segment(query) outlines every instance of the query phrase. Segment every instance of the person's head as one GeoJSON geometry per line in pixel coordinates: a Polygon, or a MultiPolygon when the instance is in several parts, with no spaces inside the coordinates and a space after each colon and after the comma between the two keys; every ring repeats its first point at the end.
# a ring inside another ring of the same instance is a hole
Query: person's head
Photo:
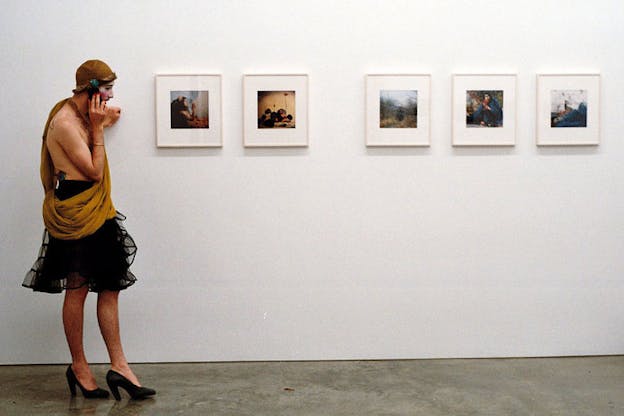
{"type": "Polygon", "coordinates": [[[88,60],[78,67],[76,71],[76,88],[72,91],[77,94],[87,91],[90,96],[97,92],[101,95],[102,100],[106,101],[113,98],[113,86],[116,75],[107,64],[99,60],[88,60]]]}
{"type": "Polygon", "coordinates": [[[486,93],[487,94],[484,94],[483,102],[486,104],[488,104],[489,103],[491,99],[490,95],[486,93]]]}

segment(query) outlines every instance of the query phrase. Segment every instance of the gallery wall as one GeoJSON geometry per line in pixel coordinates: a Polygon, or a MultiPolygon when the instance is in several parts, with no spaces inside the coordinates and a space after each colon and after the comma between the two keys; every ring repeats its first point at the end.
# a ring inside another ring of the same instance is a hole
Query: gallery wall
{"type": "MultiPolygon", "coordinates": [[[[60,363],[69,361],[60,318],[62,296],[34,293],[19,286],[41,244],[41,187],[38,176],[40,137],[48,111],[55,102],[71,93],[75,68],[88,58],[105,59],[118,74],[114,101],[123,108],[121,120],[106,135],[113,182],[113,197],[140,249],[132,268],[140,281],[122,294],[120,308],[124,346],[131,362],[186,361],[364,359],[624,354],[624,230],[623,107],[624,79],[624,9],[618,0],[526,1],[293,1],[275,11],[264,1],[109,1],[106,6],[90,1],[37,2],[2,1],[0,79],[2,84],[0,166],[0,363],[60,363]],[[211,149],[160,149],[156,147],[154,76],[158,74],[223,74],[223,147],[211,149]],[[242,74],[306,73],[309,77],[309,146],[305,148],[243,148],[242,74]],[[365,146],[365,74],[431,74],[431,146],[422,148],[373,148],[365,146]],[[517,73],[517,143],[511,147],[451,147],[451,82],[453,73],[517,73]],[[598,146],[536,147],[536,73],[601,73],[601,140],[598,146]]],[[[85,344],[89,360],[102,363],[108,359],[95,320],[95,295],[87,300],[85,344]]]]}

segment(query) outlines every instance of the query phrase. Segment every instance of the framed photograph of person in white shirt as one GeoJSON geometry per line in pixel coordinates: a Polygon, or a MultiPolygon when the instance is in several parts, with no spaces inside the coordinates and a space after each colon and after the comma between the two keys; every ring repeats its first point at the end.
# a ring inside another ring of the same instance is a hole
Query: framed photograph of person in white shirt
{"type": "Polygon", "coordinates": [[[538,146],[598,145],[600,140],[600,74],[571,74],[567,75],[543,74],[537,74],[537,95],[536,134],[538,146]]]}

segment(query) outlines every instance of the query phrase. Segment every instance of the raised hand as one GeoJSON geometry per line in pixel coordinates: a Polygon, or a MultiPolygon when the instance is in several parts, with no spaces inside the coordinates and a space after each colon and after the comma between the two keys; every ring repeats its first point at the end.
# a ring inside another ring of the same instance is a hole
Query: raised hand
{"type": "Polygon", "coordinates": [[[93,128],[103,128],[106,118],[106,101],[102,101],[100,94],[94,94],[89,103],[89,119],[91,124],[93,128]]]}
{"type": "Polygon", "coordinates": [[[121,113],[121,108],[119,107],[111,106],[107,106],[106,109],[106,115],[104,123],[104,128],[109,127],[113,125],[117,122],[120,117],[121,113]]]}

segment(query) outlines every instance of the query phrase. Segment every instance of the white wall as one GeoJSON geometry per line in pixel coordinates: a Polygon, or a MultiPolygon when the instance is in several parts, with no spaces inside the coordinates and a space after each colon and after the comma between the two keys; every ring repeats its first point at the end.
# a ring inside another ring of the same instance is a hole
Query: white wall
{"type": "MultiPolygon", "coordinates": [[[[128,216],[127,225],[140,247],[133,269],[141,281],[121,295],[122,330],[128,357],[133,361],[175,361],[526,356],[624,353],[624,214],[623,170],[624,10],[619,0],[525,1],[292,1],[270,14],[267,1],[171,1],[48,2],[4,0],[0,28],[1,131],[0,214],[0,363],[68,362],[60,318],[61,296],[34,293],[20,287],[22,277],[35,259],[42,229],[38,157],[42,127],[51,105],[71,92],[75,68],[88,57],[105,59],[118,74],[115,102],[123,107],[123,118],[106,137],[117,207],[128,216]],[[223,73],[224,143],[223,149],[156,149],[155,141],[154,78],[155,73],[223,73]],[[242,73],[309,73],[310,82],[310,146],[306,149],[243,149],[242,144],[242,73]],[[364,145],[364,76],[368,73],[430,73],[432,77],[432,145],[424,149],[367,149],[364,145]],[[451,73],[513,72],[518,74],[518,142],[514,148],[451,148],[451,73]],[[601,72],[602,82],[601,144],[597,147],[539,148],[535,146],[536,72],[601,72]]],[[[93,295],[88,302],[86,346],[91,361],[106,361],[105,349],[96,328],[93,295]]]]}

